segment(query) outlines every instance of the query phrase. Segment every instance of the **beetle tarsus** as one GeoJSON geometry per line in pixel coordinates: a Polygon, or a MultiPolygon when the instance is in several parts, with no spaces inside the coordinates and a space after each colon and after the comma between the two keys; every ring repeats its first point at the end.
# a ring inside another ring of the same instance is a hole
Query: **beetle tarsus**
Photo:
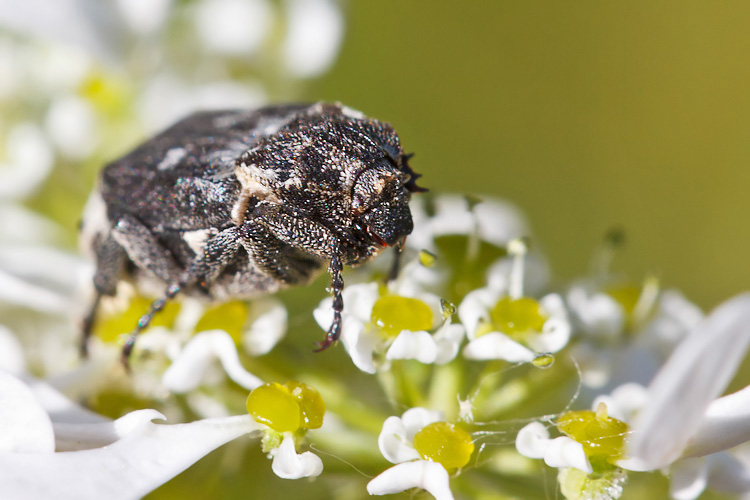
{"type": "Polygon", "coordinates": [[[124,342],[121,354],[121,361],[126,370],[130,373],[129,359],[138,336],[150,325],[155,315],[162,311],[168,302],[173,299],[179,293],[183,286],[179,284],[172,284],[167,289],[162,297],[152,302],[148,312],[141,316],[135,329],[129,333],[124,342]]]}

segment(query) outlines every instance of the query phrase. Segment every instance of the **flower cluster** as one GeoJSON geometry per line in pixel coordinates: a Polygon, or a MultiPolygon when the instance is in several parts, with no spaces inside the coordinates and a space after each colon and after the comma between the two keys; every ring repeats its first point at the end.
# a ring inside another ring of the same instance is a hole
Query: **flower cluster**
{"type": "Polygon", "coordinates": [[[739,295],[706,315],[677,290],[665,289],[653,275],[635,283],[613,273],[613,258],[621,247],[622,231],[610,231],[595,254],[591,273],[567,285],[550,286],[550,272],[525,220],[516,208],[500,200],[460,195],[421,195],[413,200],[414,231],[405,244],[400,272],[390,277],[388,257],[346,272],[341,345],[315,355],[312,342],[332,324],[332,301],[319,284],[245,302],[211,304],[186,298],[169,302],[139,339],[126,372],[119,360],[122,339],[150,303],[148,292],[121,282],[115,296],[102,299],[88,358],[81,358],[77,326],[91,279],[91,264],[68,249],[75,221],[95,170],[125,142],[199,107],[264,103],[270,87],[282,97],[333,63],[344,27],[338,4],[331,0],[240,0],[57,2],[58,23],[38,24],[39,0],[13,3],[14,19],[0,19],[13,33],[0,36],[0,107],[3,111],[0,180],[0,488],[1,498],[171,498],[191,487],[192,496],[252,496],[292,487],[316,489],[320,497],[426,493],[436,498],[543,498],[556,487],[564,498],[614,500],[630,488],[651,489],[653,498],[695,499],[706,490],[750,495],[750,387],[742,388],[743,363],[750,343],[750,294],[739,295]],[[232,481],[191,481],[193,473],[232,481]],[[559,472],[541,475],[537,459],[559,472]]]}

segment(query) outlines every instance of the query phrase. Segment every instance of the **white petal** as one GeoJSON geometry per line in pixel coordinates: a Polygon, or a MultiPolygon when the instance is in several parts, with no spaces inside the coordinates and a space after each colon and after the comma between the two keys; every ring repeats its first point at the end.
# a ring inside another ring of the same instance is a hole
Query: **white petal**
{"type": "Polygon", "coordinates": [[[388,469],[370,481],[367,486],[367,490],[370,495],[382,495],[398,493],[416,487],[427,491],[434,496],[436,500],[450,500],[454,498],[450,490],[448,473],[443,466],[438,463],[421,460],[402,463],[388,469]]]}
{"type": "MultiPolygon", "coordinates": [[[[28,377],[23,377],[24,382],[28,385],[37,400],[42,406],[54,423],[94,423],[109,422],[110,420],[78,405],[72,401],[49,383],[28,377]]],[[[83,367],[80,371],[92,377],[96,377],[101,376],[102,371],[90,371],[83,367]]],[[[119,352],[117,358],[119,363],[119,352]]],[[[96,363],[93,359],[91,363],[96,363]]]]}
{"type": "Polygon", "coordinates": [[[80,258],[50,247],[35,245],[10,245],[0,247],[0,302],[7,302],[47,313],[69,314],[74,305],[74,297],[76,293],[76,286],[87,273],[88,265],[80,258]]]}
{"type": "Polygon", "coordinates": [[[592,473],[593,469],[584,452],[582,444],[575,441],[565,436],[561,436],[552,440],[549,444],[545,452],[544,459],[545,463],[551,467],[572,467],[580,470],[588,474],[592,473]]]}
{"type": "Polygon", "coordinates": [[[132,412],[125,415],[118,420],[94,423],[83,422],[73,423],[53,423],[57,451],[72,451],[98,448],[109,445],[156,419],[167,420],[165,416],[155,410],[147,409],[132,412]]]}
{"type": "Polygon", "coordinates": [[[474,213],[479,226],[479,234],[482,239],[499,246],[504,246],[512,239],[528,234],[528,226],[520,210],[515,206],[506,202],[494,199],[485,199],[474,207],[474,213]]]}
{"type": "Polygon", "coordinates": [[[0,21],[2,25],[25,34],[40,37],[57,43],[62,42],[79,46],[89,53],[103,58],[108,62],[112,62],[122,40],[122,27],[116,12],[108,4],[91,0],[60,0],[50,3],[43,0],[27,0],[21,3],[10,1],[0,1],[0,21]]]}
{"type": "Polygon", "coordinates": [[[283,44],[283,53],[284,63],[288,72],[295,76],[304,78],[316,76],[325,71],[334,61],[338,53],[344,30],[344,22],[340,11],[335,2],[328,0],[287,0],[287,36],[283,44]]]}
{"type": "Polygon", "coordinates": [[[407,409],[403,414],[401,418],[407,431],[406,437],[409,442],[413,442],[414,436],[427,425],[443,420],[444,416],[441,412],[419,407],[407,409]]]}
{"type": "Polygon", "coordinates": [[[319,476],[323,470],[323,465],[321,459],[316,455],[308,451],[297,455],[292,434],[289,433],[285,435],[281,445],[272,452],[274,457],[272,464],[272,471],[279,477],[286,479],[299,479],[305,477],[319,476]]]}
{"type": "Polygon", "coordinates": [[[52,424],[47,414],[36,399],[33,393],[25,383],[18,378],[6,372],[0,371],[0,454],[13,453],[52,453],[55,448],[55,441],[52,424]]]}
{"type": "Polygon", "coordinates": [[[44,453],[0,453],[0,498],[54,498],[62,500],[77,500],[83,498],[105,498],[114,500],[139,498],[172,478],[210,452],[228,441],[261,428],[249,415],[219,419],[208,419],[187,424],[161,425],[150,423],[142,424],[121,439],[106,447],[74,452],[44,453]]]}
{"type": "Polygon", "coordinates": [[[463,351],[464,358],[478,360],[483,360],[502,359],[511,362],[529,362],[534,359],[535,353],[503,334],[498,332],[491,332],[470,341],[463,351]]]}
{"type": "MultiPolygon", "coordinates": [[[[523,291],[526,296],[535,296],[547,288],[547,283],[549,280],[549,271],[547,262],[539,255],[535,253],[531,253],[525,257],[525,262],[523,271],[523,291]]],[[[499,259],[490,266],[487,271],[487,287],[495,292],[499,295],[507,295],[509,292],[510,276],[513,265],[513,259],[506,257],[499,259]]]]}
{"type": "Polygon", "coordinates": [[[545,453],[551,442],[547,428],[540,422],[533,422],[523,427],[517,434],[515,443],[517,451],[522,455],[530,458],[539,459],[544,458],[545,453]]]}
{"type": "Polygon", "coordinates": [[[0,370],[18,375],[26,371],[26,367],[25,359],[21,345],[12,332],[4,325],[0,325],[0,370]]]}
{"type": "Polygon", "coordinates": [[[459,195],[442,195],[433,199],[435,215],[428,220],[433,237],[455,234],[460,235],[467,235],[471,233],[475,230],[477,224],[475,216],[469,209],[469,205],[465,196],[459,195]]]}
{"type": "MultiPolygon", "coordinates": [[[[38,126],[31,123],[23,123],[14,126],[7,134],[5,144],[6,151],[4,155],[8,160],[8,164],[0,165],[0,199],[22,199],[33,193],[47,177],[54,164],[54,154],[51,146],[38,126]]],[[[2,12],[10,7],[10,2],[0,2],[0,24],[2,24],[2,12]]]]}
{"type": "Polygon", "coordinates": [[[3,236],[3,244],[23,244],[27,245],[58,242],[62,240],[65,233],[62,227],[43,216],[14,203],[0,201],[0,212],[2,216],[0,220],[0,232],[3,236]]]}
{"type": "MultiPolygon", "coordinates": [[[[364,322],[370,322],[373,307],[379,296],[377,283],[371,283],[350,285],[345,288],[343,293],[344,307],[343,316],[349,316],[364,322]]],[[[330,297],[321,301],[319,305],[313,312],[316,321],[321,328],[328,330],[333,319],[332,300],[330,297]]]]}
{"type": "Polygon", "coordinates": [[[743,462],[728,452],[722,452],[706,457],[709,464],[709,468],[708,487],[719,491],[733,493],[750,493],[750,464],[743,462]]]}
{"type": "Polygon", "coordinates": [[[544,322],[542,334],[536,335],[530,335],[528,341],[529,346],[536,352],[553,353],[562,350],[567,344],[570,338],[571,330],[571,326],[567,319],[553,317],[544,322]]]}
{"type": "Polygon", "coordinates": [[[131,30],[140,35],[148,35],[160,29],[165,22],[169,13],[172,1],[170,0],[117,0],[117,5],[124,19],[128,24],[131,30]]]}
{"type": "Polygon", "coordinates": [[[611,396],[605,395],[599,396],[595,398],[591,408],[595,410],[601,402],[606,404],[608,415],[624,422],[632,422],[636,414],[644,407],[647,402],[647,393],[646,388],[639,384],[635,383],[630,383],[619,386],[612,392],[611,396]]]}
{"type": "Polygon", "coordinates": [[[541,307],[550,317],[563,318],[567,318],[567,310],[561,296],[553,293],[543,297],[538,301],[541,307]]]}
{"type": "Polygon", "coordinates": [[[262,299],[251,302],[249,317],[254,318],[249,329],[242,333],[242,345],[245,351],[253,356],[257,356],[268,353],[285,334],[287,329],[287,310],[281,302],[275,299],[262,299]]]}
{"type": "Polygon", "coordinates": [[[465,330],[463,325],[446,322],[434,335],[433,337],[438,349],[436,358],[434,362],[437,364],[443,364],[452,361],[456,356],[459,350],[461,344],[465,336],[465,330]]]}
{"type": "Polygon", "coordinates": [[[489,321],[489,311],[497,301],[498,297],[497,293],[487,288],[483,288],[469,292],[458,307],[458,315],[461,322],[466,328],[469,339],[474,339],[478,327],[480,323],[489,321]]]}
{"type": "Polygon", "coordinates": [[[50,313],[63,313],[70,310],[71,304],[69,298],[63,296],[57,293],[41,287],[31,284],[0,269],[0,302],[4,302],[33,309],[41,312],[50,313]]]}
{"type": "Polygon", "coordinates": [[[658,301],[658,309],[654,315],[654,319],[645,325],[638,340],[653,344],[667,346],[670,350],[688,334],[704,317],[703,312],[697,306],[690,302],[679,292],[675,290],[665,290],[661,295],[658,301]]]}
{"type": "Polygon", "coordinates": [[[670,496],[676,500],[694,500],[706,489],[708,470],[706,459],[691,459],[681,460],[675,464],[671,469],[670,496]]]}
{"type": "Polygon", "coordinates": [[[88,278],[89,265],[79,256],[64,252],[50,246],[32,245],[11,245],[0,247],[0,261],[3,267],[10,271],[13,275],[21,278],[28,282],[61,292],[65,295],[71,295],[75,288],[77,281],[83,278],[88,278]]]}
{"type": "Polygon", "coordinates": [[[98,141],[97,116],[92,104],[87,99],[71,94],[56,98],[50,103],[45,120],[46,131],[58,150],[64,155],[73,160],[82,160],[91,153],[98,141]]]}
{"type": "Polygon", "coordinates": [[[344,301],[345,313],[365,322],[369,322],[371,318],[373,306],[379,297],[378,283],[372,282],[371,283],[357,284],[349,286],[344,290],[344,301]]]}
{"type": "Polygon", "coordinates": [[[606,294],[600,293],[589,294],[585,287],[580,285],[574,287],[568,292],[567,300],[572,312],[580,324],[581,329],[587,334],[598,337],[607,338],[614,338],[622,332],[625,322],[625,317],[623,309],[613,298],[606,294]]]}
{"type": "Polygon", "coordinates": [[[378,443],[379,449],[385,458],[390,462],[395,464],[420,458],[420,456],[413,446],[412,441],[407,438],[407,430],[401,418],[394,416],[390,416],[384,421],[383,426],[378,438],[378,443]]]}
{"type": "Polygon", "coordinates": [[[265,0],[203,0],[196,6],[194,20],[197,30],[208,48],[221,52],[248,57],[261,48],[271,26],[273,18],[273,11],[269,3],[265,0]]]}
{"type": "Polygon", "coordinates": [[[365,325],[358,320],[350,316],[343,317],[341,341],[355,366],[364,372],[374,374],[376,370],[373,360],[373,354],[377,345],[377,340],[374,335],[367,332],[365,325]]]}
{"type": "Polygon", "coordinates": [[[674,461],[682,454],[689,440],[696,432],[711,401],[719,395],[732,377],[745,354],[750,338],[750,294],[743,294],[724,303],[696,327],[691,333],[675,350],[649,388],[649,403],[639,415],[632,427],[633,435],[628,455],[641,459],[655,468],[660,468],[674,461]]]}
{"type": "Polygon", "coordinates": [[[433,338],[428,332],[424,331],[413,332],[408,330],[403,330],[393,341],[386,354],[386,359],[390,360],[399,359],[415,359],[422,363],[429,364],[435,361],[437,354],[437,347],[433,338]]]}
{"type": "Polygon", "coordinates": [[[686,457],[707,455],[732,448],[742,443],[750,441],[750,385],[741,390],[713,401],[709,406],[703,420],[684,453],[686,457]]]}
{"type": "Polygon", "coordinates": [[[256,388],[263,384],[262,380],[247,371],[240,363],[234,342],[227,332],[220,330],[214,330],[199,333],[192,338],[162,377],[162,382],[169,390],[179,393],[187,392],[199,386],[211,366],[214,359],[218,358],[227,374],[232,380],[248,390],[256,388]]]}

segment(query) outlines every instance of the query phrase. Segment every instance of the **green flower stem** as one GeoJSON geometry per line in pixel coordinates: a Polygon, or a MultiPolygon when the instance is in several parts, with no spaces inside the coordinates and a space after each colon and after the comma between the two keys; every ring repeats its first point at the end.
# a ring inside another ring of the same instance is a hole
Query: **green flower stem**
{"type": "Polygon", "coordinates": [[[485,419],[485,412],[484,408],[491,406],[490,400],[493,398],[503,378],[503,369],[507,364],[505,361],[498,360],[487,362],[475,380],[476,381],[467,395],[471,400],[477,410],[478,409],[482,419],[485,419]]]}
{"type": "Polygon", "coordinates": [[[459,358],[448,364],[434,366],[432,376],[430,380],[428,396],[428,408],[441,411],[445,416],[446,421],[452,422],[458,419],[458,405],[457,396],[460,392],[463,383],[464,365],[459,358]]]}
{"type": "Polygon", "coordinates": [[[338,419],[355,430],[377,436],[381,429],[383,421],[388,417],[390,413],[385,413],[378,408],[363,403],[363,398],[353,395],[347,390],[352,387],[337,380],[333,380],[327,377],[308,375],[299,378],[318,390],[326,406],[327,412],[335,413],[338,419]]]}
{"type": "Polygon", "coordinates": [[[417,383],[413,367],[409,367],[409,362],[397,360],[392,362],[390,370],[378,372],[378,378],[384,391],[394,408],[408,408],[422,406],[426,405],[425,397],[423,392],[417,383]]]}

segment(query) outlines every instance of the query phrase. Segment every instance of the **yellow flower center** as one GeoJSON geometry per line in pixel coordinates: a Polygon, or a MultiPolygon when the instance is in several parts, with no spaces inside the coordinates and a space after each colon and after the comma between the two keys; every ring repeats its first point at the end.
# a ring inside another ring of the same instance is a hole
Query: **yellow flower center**
{"type": "Polygon", "coordinates": [[[277,432],[293,432],[299,429],[312,429],[319,428],[322,424],[325,411],[325,405],[318,391],[312,387],[298,382],[290,381],[283,385],[278,383],[266,384],[255,389],[249,394],[246,405],[248,413],[258,422],[266,425],[277,432]]]}
{"type": "Polygon", "coordinates": [[[632,316],[641,294],[641,289],[635,285],[629,284],[628,285],[614,286],[609,288],[604,292],[620,304],[628,316],[632,316]]]}
{"type": "Polygon", "coordinates": [[[421,300],[393,295],[386,295],[378,299],[373,307],[371,315],[371,322],[375,325],[385,334],[389,336],[397,336],[402,330],[417,331],[431,329],[433,324],[433,311],[421,300]]]}
{"type": "MultiPolygon", "coordinates": [[[[139,320],[150,308],[152,301],[144,297],[137,295],[131,299],[126,310],[122,313],[110,315],[97,322],[93,333],[101,340],[105,342],[117,342],[122,335],[131,332],[135,327],[139,320]]],[[[168,301],[161,312],[155,315],[150,323],[149,328],[158,326],[171,327],[180,309],[180,304],[174,301],[168,301]]]]}
{"type": "MultiPolygon", "coordinates": [[[[607,415],[606,407],[602,402],[596,412],[588,410],[567,412],[558,419],[557,428],[563,433],[583,445],[584,451],[589,458],[599,458],[611,463],[623,457],[625,448],[625,437],[628,431],[628,425],[607,415]]],[[[591,465],[595,465],[593,459],[591,465]]]]}
{"type": "Polygon", "coordinates": [[[527,334],[533,332],[541,332],[543,326],[548,317],[543,313],[539,304],[535,299],[528,297],[523,297],[516,299],[506,296],[498,301],[494,308],[490,312],[490,316],[492,323],[492,329],[482,333],[495,330],[499,331],[517,340],[524,340],[527,334]]]}
{"type": "Polygon", "coordinates": [[[414,446],[421,457],[427,460],[439,463],[448,470],[462,467],[467,464],[474,450],[474,445],[470,436],[467,432],[453,424],[445,422],[436,422],[425,427],[414,436],[414,446]]]}
{"type": "Polygon", "coordinates": [[[239,301],[232,301],[218,305],[207,310],[199,320],[194,329],[196,333],[204,331],[217,329],[224,330],[231,336],[235,343],[240,344],[242,337],[242,332],[248,316],[248,306],[245,302],[239,301]]]}

